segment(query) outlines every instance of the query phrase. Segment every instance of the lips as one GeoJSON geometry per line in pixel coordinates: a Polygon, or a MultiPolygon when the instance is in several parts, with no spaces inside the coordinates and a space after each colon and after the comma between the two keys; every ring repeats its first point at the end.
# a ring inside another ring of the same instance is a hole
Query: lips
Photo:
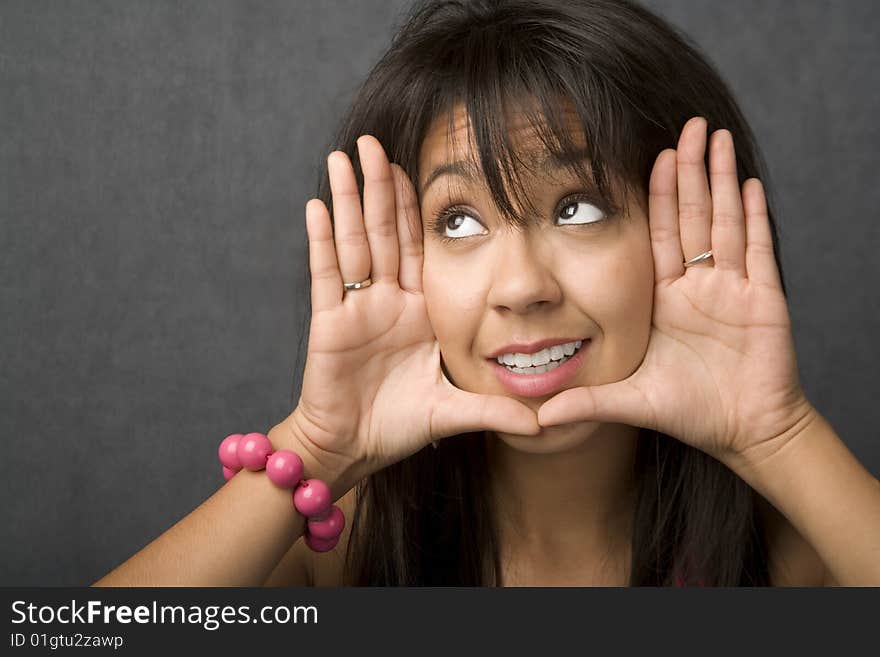
{"type": "MultiPolygon", "coordinates": [[[[580,349],[571,356],[566,362],[550,371],[539,374],[520,374],[511,371],[493,359],[489,361],[493,372],[501,383],[512,393],[524,397],[540,397],[555,393],[571,381],[576,375],[591,344],[591,340],[585,338],[580,349]]],[[[561,343],[575,341],[582,338],[575,338],[574,340],[568,339],[561,343]]],[[[498,353],[511,353],[508,351],[498,353]]]]}

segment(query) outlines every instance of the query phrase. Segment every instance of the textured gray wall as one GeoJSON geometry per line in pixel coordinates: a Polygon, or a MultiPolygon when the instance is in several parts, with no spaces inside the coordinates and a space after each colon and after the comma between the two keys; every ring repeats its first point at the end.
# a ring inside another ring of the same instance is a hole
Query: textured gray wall
{"type": "MultiPolygon", "coordinates": [[[[299,372],[292,372],[303,313],[304,204],[312,195],[334,126],[353,91],[387,43],[403,1],[176,2],[0,0],[0,346],[0,429],[4,438],[0,471],[0,585],[75,585],[91,583],[197,506],[222,483],[215,455],[218,441],[232,431],[266,430],[288,413],[298,393],[299,372]]],[[[755,130],[771,169],[802,380],[810,397],[869,470],[880,475],[879,407],[876,403],[880,318],[876,308],[880,143],[880,10],[875,2],[726,2],[656,0],[646,3],[686,31],[726,76],[755,130]]]]}

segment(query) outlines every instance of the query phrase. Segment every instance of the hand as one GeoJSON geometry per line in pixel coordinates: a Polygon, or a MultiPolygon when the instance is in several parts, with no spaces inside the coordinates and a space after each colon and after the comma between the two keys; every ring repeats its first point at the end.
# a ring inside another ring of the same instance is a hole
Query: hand
{"type": "Polygon", "coordinates": [[[763,459],[779,449],[812,409],[799,384],[789,316],[774,255],[763,187],[758,179],[745,180],[740,195],[732,135],[725,129],[712,134],[710,157],[711,196],[704,163],[708,122],[697,116],[686,123],[676,149],[661,151],[653,167],[649,188],[649,219],[655,275],[653,317],[647,352],[639,368],[625,380],[608,384],[568,389],[547,400],[537,411],[541,426],[587,420],[620,423],[657,429],[726,462],[733,458],[763,459]],[[712,248],[713,258],[687,268],[682,263],[712,248]]]}
{"type": "Polygon", "coordinates": [[[474,394],[455,387],[442,372],[439,346],[429,321],[422,289],[422,230],[415,188],[401,167],[389,163],[381,145],[372,135],[359,138],[358,149],[364,175],[363,213],[353,166],[342,151],[329,154],[328,165],[334,212],[333,227],[327,207],[318,199],[308,201],[306,212],[311,279],[312,317],[301,396],[297,408],[285,422],[306,439],[305,447],[322,463],[356,470],[355,480],[411,455],[437,439],[456,434],[487,429],[535,436],[540,430],[533,410],[516,400],[503,396],[474,394]],[[373,284],[363,289],[343,292],[343,282],[359,282],[370,276],[373,284]]]}

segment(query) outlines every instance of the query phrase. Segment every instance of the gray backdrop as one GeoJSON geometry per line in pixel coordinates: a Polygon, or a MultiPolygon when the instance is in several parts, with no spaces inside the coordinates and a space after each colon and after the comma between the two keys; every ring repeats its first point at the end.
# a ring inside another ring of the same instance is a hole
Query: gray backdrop
{"type": "MultiPolygon", "coordinates": [[[[295,360],[304,304],[304,204],[313,194],[333,129],[352,93],[387,43],[404,1],[149,2],[0,0],[0,244],[2,248],[0,405],[2,510],[0,514],[0,585],[78,585],[91,583],[194,509],[223,482],[216,456],[218,441],[233,431],[267,430],[288,414],[300,390],[295,360]]],[[[802,381],[809,396],[869,470],[880,475],[879,406],[875,403],[880,321],[876,306],[880,145],[880,5],[873,2],[655,0],[647,4],[685,30],[705,51],[730,83],[758,136],[771,170],[802,381]]]]}

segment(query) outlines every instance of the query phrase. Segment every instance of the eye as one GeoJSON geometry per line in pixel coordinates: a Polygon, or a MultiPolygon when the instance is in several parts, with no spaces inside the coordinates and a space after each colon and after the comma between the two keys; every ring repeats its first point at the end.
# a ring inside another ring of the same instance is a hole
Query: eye
{"type": "Polygon", "coordinates": [[[462,208],[453,207],[446,210],[442,210],[436,214],[431,223],[431,228],[441,239],[452,241],[467,237],[484,233],[486,229],[480,230],[483,226],[462,208]],[[472,224],[471,228],[461,229],[469,224],[472,224]]]}
{"type": "MultiPolygon", "coordinates": [[[[467,208],[459,206],[454,206],[436,212],[432,218],[429,225],[431,231],[444,241],[451,242],[478,235],[486,234],[485,228],[476,220],[467,208]]],[[[557,206],[556,219],[562,219],[566,222],[556,225],[580,225],[603,224],[612,212],[604,209],[605,205],[601,203],[597,205],[593,197],[586,194],[575,194],[565,197],[557,206]]]]}
{"type": "Polygon", "coordinates": [[[558,218],[567,220],[574,219],[575,221],[569,224],[564,223],[561,225],[571,225],[599,223],[605,220],[606,214],[604,211],[591,202],[589,198],[582,196],[575,196],[564,199],[558,214],[558,218]]]}

